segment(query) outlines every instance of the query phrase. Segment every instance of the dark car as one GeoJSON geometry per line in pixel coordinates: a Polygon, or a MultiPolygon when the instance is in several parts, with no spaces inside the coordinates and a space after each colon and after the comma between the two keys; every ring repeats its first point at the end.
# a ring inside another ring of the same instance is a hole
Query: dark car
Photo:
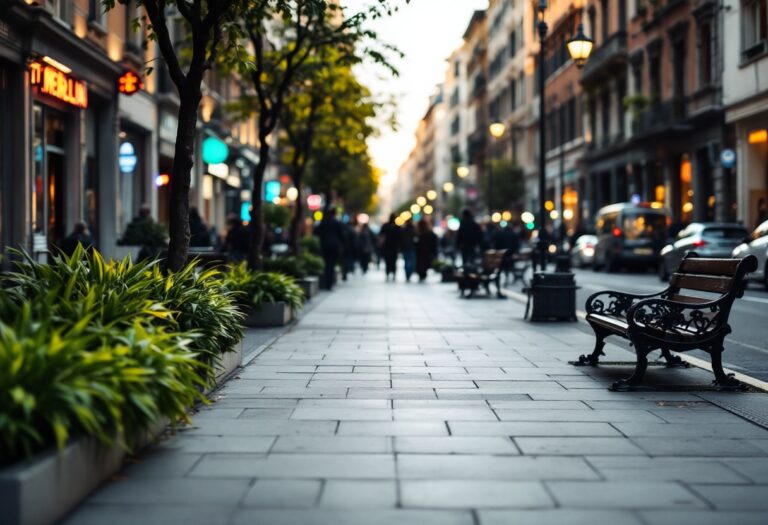
{"type": "Polygon", "coordinates": [[[747,230],[740,224],[707,222],[708,223],[692,223],[678,233],[676,240],[663,248],[661,252],[661,262],[659,266],[659,276],[661,280],[667,281],[670,274],[676,270],[684,256],[691,251],[695,251],[700,257],[717,258],[730,258],[734,249],[743,242],[748,235],[747,230]]]}
{"type": "Polygon", "coordinates": [[[606,206],[600,209],[596,217],[596,231],[597,241],[592,265],[594,270],[604,269],[608,272],[614,272],[624,265],[631,264],[656,269],[659,262],[659,254],[667,239],[667,233],[670,220],[668,212],[656,203],[623,203],[606,206]]]}

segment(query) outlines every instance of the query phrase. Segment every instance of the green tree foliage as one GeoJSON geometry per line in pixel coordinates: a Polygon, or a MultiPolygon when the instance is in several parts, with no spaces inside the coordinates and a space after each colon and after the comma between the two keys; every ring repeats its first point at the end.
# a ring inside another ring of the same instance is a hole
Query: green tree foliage
{"type": "Polygon", "coordinates": [[[521,206],[525,195],[524,175],[522,169],[511,161],[505,160],[495,160],[491,162],[491,170],[493,178],[493,193],[491,197],[491,202],[493,210],[504,210],[514,208],[521,206]]]}

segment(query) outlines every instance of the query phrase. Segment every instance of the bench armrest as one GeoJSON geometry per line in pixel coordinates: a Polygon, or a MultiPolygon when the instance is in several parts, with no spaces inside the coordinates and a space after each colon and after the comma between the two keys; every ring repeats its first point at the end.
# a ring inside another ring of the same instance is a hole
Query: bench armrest
{"type": "Polygon", "coordinates": [[[633,304],[627,312],[627,321],[629,325],[629,331],[645,331],[649,329],[669,334],[696,338],[707,337],[718,332],[727,325],[729,305],[729,296],[724,296],[716,300],[697,304],[685,303],[659,298],[646,299],[633,304]]]}
{"type": "Polygon", "coordinates": [[[632,294],[609,290],[594,293],[586,300],[586,312],[589,314],[597,314],[608,315],[618,317],[625,317],[629,308],[635,303],[641,300],[663,296],[667,290],[654,294],[642,295],[632,294]]]}

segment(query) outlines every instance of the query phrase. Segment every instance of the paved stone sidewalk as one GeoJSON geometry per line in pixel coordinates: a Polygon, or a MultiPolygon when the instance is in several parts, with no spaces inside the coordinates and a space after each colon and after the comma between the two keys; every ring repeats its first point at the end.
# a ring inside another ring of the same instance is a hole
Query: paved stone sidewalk
{"type": "MultiPolygon", "coordinates": [[[[459,299],[452,285],[385,283],[379,273],[342,285],[252,362],[220,391],[215,403],[194,416],[194,425],[149,450],[87,501],[68,521],[68,525],[175,524],[237,525],[348,524],[488,525],[505,524],[721,524],[765,524],[768,507],[768,432],[689,393],[613,393],[605,387],[631,371],[629,367],[592,369],[571,367],[566,361],[592,349],[593,337],[571,324],[531,324],[521,321],[523,307],[514,300],[459,299]]],[[[709,384],[711,377],[705,371],[650,369],[648,378],[655,383],[709,384]]],[[[609,344],[608,360],[627,361],[633,356],[609,344]]]]}

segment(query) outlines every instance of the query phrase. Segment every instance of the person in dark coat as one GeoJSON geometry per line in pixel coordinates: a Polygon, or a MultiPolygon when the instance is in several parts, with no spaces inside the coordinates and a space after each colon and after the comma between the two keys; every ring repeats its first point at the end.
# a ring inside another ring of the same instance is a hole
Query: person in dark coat
{"type": "Polygon", "coordinates": [[[342,223],[343,234],[342,261],[342,280],[346,281],[349,274],[354,274],[355,270],[355,265],[357,260],[359,249],[359,241],[356,229],[354,224],[350,222],[342,223]]]}
{"type": "Polygon", "coordinates": [[[462,264],[465,266],[470,265],[475,263],[478,249],[482,246],[484,238],[482,230],[480,226],[474,219],[469,209],[464,209],[462,213],[462,219],[457,234],[456,245],[458,250],[462,255],[462,264]]]}
{"type": "Polygon", "coordinates": [[[416,269],[416,244],[417,234],[412,219],[407,220],[402,229],[402,242],[401,247],[404,263],[404,269],[407,283],[409,282],[416,269]]]}
{"type": "Polygon", "coordinates": [[[418,234],[418,238],[416,246],[417,264],[417,272],[421,283],[426,280],[428,271],[431,267],[432,263],[437,255],[438,241],[436,234],[432,230],[431,226],[427,218],[423,218],[418,224],[417,228],[418,234]]]}
{"type": "Polygon", "coordinates": [[[324,214],[322,221],[317,227],[315,233],[319,237],[321,252],[324,262],[324,285],[327,290],[332,290],[335,283],[336,271],[336,266],[341,255],[344,244],[345,233],[342,224],[336,219],[336,210],[330,207],[324,214]]]}
{"type": "Polygon", "coordinates": [[[366,274],[376,248],[376,239],[374,234],[367,223],[361,225],[358,237],[359,241],[359,261],[363,274],[366,274]]]}
{"type": "Polygon", "coordinates": [[[229,214],[227,218],[228,229],[225,240],[224,245],[229,260],[233,262],[239,263],[247,258],[250,250],[250,241],[251,237],[248,228],[243,225],[241,219],[235,214],[229,214]]]}
{"type": "Polygon", "coordinates": [[[211,246],[211,236],[196,207],[192,207],[189,211],[190,243],[190,247],[207,247],[211,246]]]}
{"type": "Polygon", "coordinates": [[[82,247],[88,251],[93,250],[94,241],[88,230],[86,223],[81,221],[76,224],[72,233],[64,239],[60,248],[62,253],[70,257],[72,256],[78,245],[82,245],[82,247]]]}
{"type": "Polygon", "coordinates": [[[393,281],[395,280],[397,260],[399,251],[401,247],[402,236],[401,229],[395,222],[396,217],[395,214],[391,214],[388,222],[383,225],[379,234],[379,239],[381,254],[385,262],[386,279],[388,280],[391,273],[393,281]]]}

